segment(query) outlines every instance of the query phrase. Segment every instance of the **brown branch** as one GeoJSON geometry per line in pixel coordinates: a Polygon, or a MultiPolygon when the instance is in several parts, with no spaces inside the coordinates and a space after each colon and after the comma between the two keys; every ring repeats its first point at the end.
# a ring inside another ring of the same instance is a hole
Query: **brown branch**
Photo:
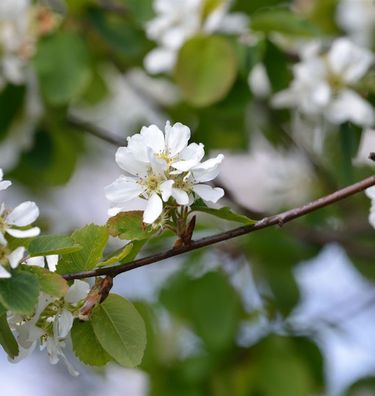
{"type": "Polygon", "coordinates": [[[63,277],[68,280],[79,279],[104,275],[109,275],[113,277],[125,272],[148,265],[195,250],[247,234],[272,226],[277,225],[281,226],[290,221],[327,206],[335,203],[375,185],[375,175],[361,181],[330,194],[307,204],[301,207],[295,208],[270,217],[266,217],[253,224],[240,227],[211,236],[200,239],[196,241],[192,241],[189,245],[169,250],[124,264],[106,268],[102,268],[94,270],[68,274],[63,277]]]}

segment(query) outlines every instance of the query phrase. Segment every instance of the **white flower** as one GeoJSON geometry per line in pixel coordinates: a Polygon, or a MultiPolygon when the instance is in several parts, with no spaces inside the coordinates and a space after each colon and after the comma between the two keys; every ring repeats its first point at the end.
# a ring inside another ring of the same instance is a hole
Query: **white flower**
{"type": "Polygon", "coordinates": [[[7,180],[3,180],[3,172],[1,168],[0,169],[0,191],[5,190],[12,184],[11,182],[7,180]]]}
{"type": "Polygon", "coordinates": [[[176,61],[177,52],[184,42],[196,34],[201,33],[211,33],[215,31],[220,31],[226,33],[239,34],[246,31],[248,23],[247,17],[243,14],[237,13],[228,15],[227,12],[230,2],[226,0],[218,3],[214,9],[210,11],[208,15],[204,15],[206,2],[202,0],[155,0],[154,6],[156,17],[146,24],[146,33],[149,38],[157,42],[159,46],[148,54],[144,61],[145,67],[148,72],[153,73],[167,72],[172,70],[176,61]]]}
{"type": "Polygon", "coordinates": [[[375,117],[373,107],[352,88],[366,73],[374,59],[373,54],[367,50],[356,46],[346,38],[341,38],[334,41],[328,53],[322,56],[311,51],[305,59],[294,67],[294,79],[289,89],[277,93],[273,99],[273,106],[278,107],[295,107],[302,113],[314,117],[324,116],[330,123],[339,124],[347,121],[351,121],[356,124],[366,126],[373,125],[375,117]]]}
{"type": "Polygon", "coordinates": [[[61,358],[67,367],[70,373],[75,376],[79,374],[68,361],[63,350],[66,346],[65,341],[69,334],[73,325],[74,318],[78,316],[77,306],[87,295],[90,288],[87,283],[76,279],[73,284],[69,289],[63,300],[54,298],[41,292],[35,314],[31,318],[27,318],[17,315],[11,315],[9,318],[9,324],[15,333],[20,349],[20,354],[12,361],[19,361],[31,353],[39,341],[41,350],[46,349],[48,354],[50,363],[57,364],[61,358]]]}
{"type": "Polygon", "coordinates": [[[29,0],[3,0],[0,5],[0,54],[0,83],[8,81],[15,84],[23,83],[28,58],[32,55],[34,48],[34,40],[31,33],[31,9],[32,5],[29,0]]]}
{"type": "Polygon", "coordinates": [[[10,278],[11,274],[9,271],[9,266],[13,269],[17,268],[20,263],[24,259],[25,253],[25,247],[18,247],[12,252],[5,246],[0,245],[0,278],[10,278]]]}
{"type": "Polygon", "coordinates": [[[188,144],[191,134],[189,128],[181,123],[177,123],[172,126],[167,121],[164,133],[156,126],[143,127],[140,133],[128,138],[128,146],[119,148],[116,154],[116,163],[126,172],[105,189],[106,197],[115,205],[108,214],[112,215],[120,211],[135,210],[144,210],[144,222],[150,224],[156,222],[163,210],[163,202],[166,203],[172,197],[178,205],[190,205],[194,200],[193,192],[206,201],[215,202],[225,194],[221,188],[213,188],[202,183],[213,180],[219,172],[220,165],[224,157],[220,154],[215,159],[211,159],[201,163],[204,153],[203,145],[194,143],[188,144]]]}
{"type": "Polygon", "coordinates": [[[242,205],[252,210],[269,213],[278,210],[298,206],[310,199],[313,193],[313,170],[307,160],[298,150],[292,149],[285,150],[275,148],[260,134],[254,136],[251,150],[248,154],[228,155],[220,173],[221,182],[232,191],[236,200],[242,205]],[[238,169],[242,169],[240,174],[236,174],[238,169]]]}
{"type": "Polygon", "coordinates": [[[17,206],[16,208],[9,212],[5,209],[4,203],[0,207],[0,245],[7,245],[7,242],[5,238],[6,233],[16,238],[25,238],[34,237],[40,234],[40,230],[38,227],[34,227],[27,229],[21,229],[22,227],[26,227],[30,225],[38,218],[39,214],[39,210],[37,206],[34,202],[27,201],[17,206]]]}
{"type": "Polygon", "coordinates": [[[375,186],[373,186],[365,190],[366,195],[371,199],[371,204],[369,218],[369,222],[375,229],[375,186]]]}
{"type": "Polygon", "coordinates": [[[356,44],[370,48],[374,42],[375,32],[375,5],[373,0],[340,0],[339,5],[338,3],[336,18],[338,23],[350,36],[350,37],[356,44]]]}

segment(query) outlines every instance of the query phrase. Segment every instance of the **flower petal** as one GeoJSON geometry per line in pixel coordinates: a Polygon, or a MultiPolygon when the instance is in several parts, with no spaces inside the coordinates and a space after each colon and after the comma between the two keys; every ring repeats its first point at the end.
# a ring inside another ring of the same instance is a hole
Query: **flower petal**
{"type": "Polygon", "coordinates": [[[11,276],[11,275],[4,267],[0,265],[0,277],[1,279],[10,278],[11,276]]]}
{"type": "Polygon", "coordinates": [[[105,195],[108,200],[112,202],[118,203],[125,202],[129,201],[137,197],[144,192],[145,189],[138,182],[137,184],[137,179],[130,177],[125,176],[121,176],[111,184],[105,187],[104,192],[105,190],[105,195]]]}
{"type": "Polygon", "coordinates": [[[145,199],[140,198],[136,198],[123,203],[116,203],[116,206],[112,207],[108,212],[109,217],[110,216],[114,216],[120,212],[133,211],[135,210],[144,211],[147,205],[147,200],[145,199]]]}
{"type": "Polygon", "coordinates": [[[198,184],[193,186],[193,191],[198,195],[205,201],[209,201],[210,202],[215,203],[221,198],[224,196],[224,191],[222,188],[218,188],[218,187],[214,188],[208,185],[202,184],[198,184]]]}
{"type": "Polygon", "coordinates": [[[26,264],[31,266],[35,266],[43,268],[45,267],[45,261],[44,256],[38,256],[36,257],[32,257],[26,260],[26,264]]]}
{"type": "Polygon", "coordinates": [[[0,231],[0,245],[5,246],[7,246],[7,241],[2,233],[0,231]]]}
{"type": "Polygon", "coordinates": [[[189,197],[187,193],[187,192],[177,188],[173,188],[172,191],[172,195],[175,200],[176,200],[177,204],[182,205],[188,205],[189,201],[189,197]]]}
{"type": "Polygon", "coordinates": [[[21,227],[27,226],[34,222],[38,218],[39,214],[39,210],[37,205],[34,202],[28,201],[19,205],[7,216],[6,220],[7,224],[16,226],[21,227]]]}
{"type": "Polygon", "coordinates": [[[168,200],[172,194],[172,187],[174,183],[174,181],[172,180],[167,180],[160,185],[160,191],[164,202],[168,201],[168,200]]]}
{"type": "Polygon", "coordinates": [[[144,177],[147,173],[147,167],[148,167],[147,163],[143,162],[135,157],[133,153],[126,147],[120,147],[116,153],[116,162],[120,168],[129,174],[135,176],[144,177]]]}
{"type": "Polygon", "coordinates": [[[57,336],[61,338],[66,338],[69,333],[72,327],[74,318],[72,313],[65,309],[64,309],[62,313],[58,316],[57,321],[57,336]]]}
{"type": "Polygon", "coordinates": [[[197,182],[205,182],[213,180],[219,173],[220,169],[220,165],[224,158],[224,154],[220,154],[215,158],[210,159],[198,165],[192,169],[192,173],[194,178],[197,182]]]}
{"type": "Polygon", "coordinates": [[[180,156],[181,160],[176,162],[172,163],[172,167],[176,169],[181,172],[186,172],[190,170],[194,166],[198,165],[204,156],[204,145],[202,144],[191,143],[181,152],[180,156]]]}
{"type": "Polygon", "coordinates": [[[147,145],[147,147],[150,147],[154,153],[158,153],[164,151],[165,149],[165,141],[163,132],[155,125],[151,125],[148,127],[143,127],[140,132],[141,135],[144,139],[147,145]]]}
{"type": "Polygon", "coordinates": [[[34,227],[29,229],[23,230],[11,228],[8,228],[6,231],[7,233],[16,238],[29,238],[37,236],[40,234],[40,228],[38,227],[34,227]]]}
{"type": "Polygon", "coordinates": [[[12,184],[10,181],[4,180],[6,181],[0,181],[0,191],[5,190],[12,184]]]}
{"type": "Polygon", "coordinates": [[[46,259],[49,271],[54,272],[56,271],[57,263],[58,265],[59,256],[57,255],[48,255],[50,256],[46,256],[46,259]]]}
{"type": "Polygon", "coordinates": [[[168,120],[165,127],[165,135],[166,145],[169,152],[172,157],[176,156],[179,153],[186,148],[191,135],[190,129],[186,126],[180,123],[175,123],[172,127],[168,120]]]}
{"type": "Polygon", "coordinates": [[[25,248],[21,246],[21,247],[16,248],[14,251],[9,254],[8,259],[11,268],[17,268],[21,260],[23,259],[25,251],[25,248]]]}
{"type": "Polygon", "coordinates": [[[143,221],[148,224],[152,224],[160,215],[162,213],[163,205],[162,201],[158,194],[154,193],[153,193],[149,199],[143,216],[143,221]]]}
{"type": "Polygon", "coordinates": [[[375,119],[373,107],[364,99],[354,91],[348,89],[341,92],[331,103],[326,109],[326,114],[329,121],[336,124],[339,124],[347,121],[351,121],[357,125],[368,126],[373,124],[375,119]]]}
{"type": "Polygon", "coordinates": [[[77,303],[78,302],[86,297],[90,289],[90,288],[89,284],[83,281],[79,280],[75,280],[73,284],[69,289],[64,298],[66,302],[73,304],[77,303]]]}

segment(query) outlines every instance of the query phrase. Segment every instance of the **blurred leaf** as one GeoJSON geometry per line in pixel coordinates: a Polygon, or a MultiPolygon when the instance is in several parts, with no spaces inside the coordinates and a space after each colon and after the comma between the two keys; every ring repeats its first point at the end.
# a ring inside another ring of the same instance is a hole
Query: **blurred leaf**
{"type": "Polygon", "coordinates": [[[153,5],[153,1],[151,0],[122,0],[122,2],[126,8],[128,8],[135,20],[141,25],[150,20],[154,16],[153,5]]]}
{"type": "Polygon", "coordinates": [[[65,184],[69,179],[74,171],[81,148],[82,136],[69,129],[61,129],[53,127],[48,129],[40,129],[36,132],[32,148],[28,152],[23,153],[15,170],[11,172],[11,177],[15,178],[32,188],[37,189],[42,185],[44,187],[65,184]]]}
{"type": "Polygon", "coordinates": [[[216,36],[197,36],[187,40],[179,52],[175,72],[175,79],[186,99],[193,104],[197,106],[207,106],[224,98],[234,83],[237,73],[237,62],[235,53],[229,41],[222,37],[216,36]]]}
{"type": "Polygon", "coordinates": [[[94,106],[100,103],[109,93],[109,89],[106,82],[100,72],[94,69],[92,76],[88,85],[85,90],[82,94],[82,99],[86,104],[94,106]]]}
{"type": "Polygon", "coordinates": [[[81,250],[83,247],[76,243],[72,238],[68,236],[48,235],[44,235],[32,239],[29,245],[28,250],[30,257],[40,256],[55,255],[60,255],[75,252],[81,250]]]}
{"type": "Polygon", "coordinates": [[[39,292],[39,284],[37,276],[28,272],[19,269],[12,272],[12,277],[7,279],[0,279],[0,302],[6,308],[16,314],[31,315],[33,312],[38,300],[39,292]]]}
{"type": "Polygon", "coordinates": [[[151,227],[143,222],[143,211],[128,211],[126,212],[121,212],[115,216],[111,217],[107,222],[107,226],[109,234],[114,237],[118,237],[121,239],[132,240],[130,241],[138,240],[147,239],[151,237],[155,232],[151,227]]]}
{"type": "Polygon", "coordinates": [[[67,281],[58,274],[57,273],[48,271],[47,269],[34,266],[23,266],[23,271],[28,271],[33,274],[38,278],[40,290],[48,295],[60,298],[66,294],[68,290],[68,286],[67,281]]]}
{"type": "Polygon", "coordinates": [[[236,0],[233,5],[232,10],[236,12],[243,12],[247,14],[252,14],[258,11],[262,11],[264,9],[268,9],[275,6],[280,5],[284,5],[292,2],[289,0],[250,0],[252,1],[246,0],[236,0]]]}
{"type": "Polygon", "coordinates": [[[101,259],[108,240],[108,234],[105,226],[100,226],[93,224],[84,226],[84,227],[73,232],[71,236],[76,243],[82,246],[81,250],[77,252],[64,255],[60,258],[57,268],[57,273],[64,274],[90,270],[95,268],[98,263],[101,259]]]}
{"type": "Polygon", "coordinates": [[[20,85],[18,86],[9,84],[2,90],[0,90],[0,107],[1,111],[0,114],[0,141],[6,137],[10,127],[14,121],[21,111],[23,107],[25,99],[25,93],[26,91],[25,86],[20,85]]]}
{"type": "Polygon", "coordinates": [[[92,324],[96,337],[106,352],[110,354],[119,364],[125,367],[134,367],[140,364],[143,356],[146,345],[146,334],[144,321],[135,308],[129,301],[115,294],[110,294],[105,301],[94,309],[92,316],[92,324]]]}
{"type": "Polygon", "coordinates": [[[211,208],[204,206],[193,205],[191,207],[192,210],[202,212],[230,221],[237,222],[248,225],[253,224],[257,221],[253,220],[244,215],[241,215],[234,212],[228,207],[224,207],[219,209],[211,208]]]}
{"type": "Polygon", "coordinates": [[[362,378],[350,386],[345,393],[344,396],[371,396],[375,395],[375,377],[365,377],[367,378],[362,378]]]}
{"type": "Polygon", "coordinates": [[[261,32],[267,34],[274,32],[277,32],[298,37],[303,36],[311,37],[318,36],[320,33],[318,28],[310,21],[300,16],[293,12],[286,9],[266,9],[266,10],[258,12],[252,16],[251,23],[251,29],[256,32],[261,32]]]}
{"type": "Polygon", "coordinates": [[[7,317],[6,314],[2,314],[1,316],[0,314],[0,343],[2,346],[4,350],[9,356],[10,358],[14,358],[15,357],[19,354],[19,350],[18,345],[15,339],[7,321],[7,317]]]}
{"type": "Polygon", "coordinates": [[[34,65],[38,75],[42,92],[48,102],[53,105],[62,105],[67,103],[72,99],[77,98],[86,88],[90,80],[91,74],[89,55],[85,44],[80,35],[72,32],[64,32],[60,31],[46,38],[42,39],[39,43],[37,52],[34,58],[34,65]]]}
{"type": "Polygon", "coordinates": [[[180,273],[171,278],[168,284],[162,291],[160,298],[162,303],[170,310],[190,323],[196,332],[204,341],[208,349],[218,351],[227,349],[234,341],[234,337],[238,327],[241,309],[239,299],[237,294],[223,274],[219,272],[211,272],[198,279],[189,279],[184,273],[180,273]]]}
{"type": "Polygon", "coordinates": [[[277,47],[271,41],[267,40],[265,50],[264,57],[263,61],[267,72],[267,74],[270,80],[273,91],[278,91],[288,87],[290,81],[292,76],[291,72],[288,66],[288,60],[286,54],[277,47]]]}
{"type": "Polygon", "coordinates": [[[78,359],[85,364],[93,366],[103,366],[112,360],[111,356],[105,351],[99,342],[94,332],[91,321],[83,322],[76,320],[75,321],[71,331],[71,335],[73,346],[73,350],[78,359]]]}
{"type": "Polygon", "coordinates": [[[311,6],[307,13],[311,20],[325,33],[331,35],[336,35],[341,34],[336,24],[336,20],[338,0],[314,0],[314,2],[311,2],[311,6]]]}

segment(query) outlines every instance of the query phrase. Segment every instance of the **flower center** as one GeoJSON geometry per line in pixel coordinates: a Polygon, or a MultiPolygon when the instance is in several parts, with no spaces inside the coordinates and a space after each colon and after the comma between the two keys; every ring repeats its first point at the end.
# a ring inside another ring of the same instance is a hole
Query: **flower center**
{"type": "Polygon", "coordinates": [[[4,265],[8,263],[8,257],[10,253],[9,249],[5,246],[0,245],[0,265],[4,265]]]}

